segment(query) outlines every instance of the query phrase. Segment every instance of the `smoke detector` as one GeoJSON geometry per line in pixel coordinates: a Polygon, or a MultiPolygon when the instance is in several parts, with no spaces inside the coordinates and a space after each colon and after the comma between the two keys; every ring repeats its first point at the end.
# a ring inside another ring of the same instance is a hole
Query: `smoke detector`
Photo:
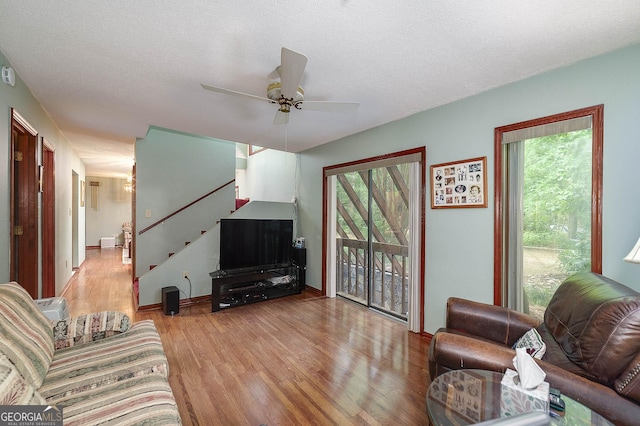
{"type": "Polygon", "coordinates": [[[2,81],[7,84],[13,87],[15,84],[15,73],[13,68],[9,66],[3,66],[2,69],[2,81]]]}

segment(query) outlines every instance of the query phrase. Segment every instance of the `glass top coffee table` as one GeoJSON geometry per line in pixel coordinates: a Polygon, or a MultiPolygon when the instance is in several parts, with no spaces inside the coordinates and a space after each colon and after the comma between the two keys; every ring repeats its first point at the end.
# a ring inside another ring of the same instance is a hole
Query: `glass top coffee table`
{"type": "MultiPolygon", "coordinates": [[[[514,414],[527,412],[518,407],[508,406],[501,402],[501,381],[504,374],[495,372],[482,370],[454,370],[441,375],[432,381],[429,387],[426,398],[428,415],[432,423],[439,426],[452,425],[468,425],[508,416],[507,411],[514,414]]],[[[564,425],[613,425],[608,420],[581,404],[564,395],[562,397],[566,406],[564,416],[556,418],[550,417],[551,424],[564,425]]]]}

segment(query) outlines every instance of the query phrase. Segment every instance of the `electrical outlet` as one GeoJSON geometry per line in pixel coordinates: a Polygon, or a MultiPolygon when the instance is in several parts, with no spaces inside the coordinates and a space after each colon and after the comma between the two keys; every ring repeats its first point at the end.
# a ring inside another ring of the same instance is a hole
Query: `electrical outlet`
{"type": "Polygon", "coordinates": [[[188,278],[188,271],[183,271],[183,278],[188,278]]]}

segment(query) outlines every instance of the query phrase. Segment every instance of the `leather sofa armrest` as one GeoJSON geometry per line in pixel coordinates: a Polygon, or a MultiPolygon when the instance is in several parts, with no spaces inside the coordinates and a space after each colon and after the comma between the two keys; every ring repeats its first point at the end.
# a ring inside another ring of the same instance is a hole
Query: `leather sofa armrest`
{"type": "Polygon", "coordinates": [[[640,354],[637,354],[633,360],[614,382],[614,386],[617,392],[620,394],[633,399],[638,402],[640,402],[640,354]]]}
{"type": "Polygon", "coordinates": [[[131,324],[129,317],[125,314],[121,312],[111,311],[98,312],[51,321],[53,327],[53,331],[56,350],[73,346],[109,337],[127,331],[131,324]]]}
{"type": "Polygon", "coordinates": [[[515,355],[515,351],[496,343],[492,343],[468,336],[438,330],[431,339],[428,356],[430,377],[434,378],[446,371],[462,369],[480,369],[500,372],[504,373],[508,367],[514,369],[512,360],[515,355]]]}
{"type": "MultiPolygon", "coordinates": [[[[466,369],[481,369],[504,373],[508,367],[514,369],[512,361],[516,351],[504,346],[484,341],[467,336],[444,332],[438,332],[433,336],[429,352],[429,371],[432,378],[449,370],[466,369]]],[[[628,425],[637,424],[637,420],[640,416],[640,406],[632,401],[619,395],[613,389],[572,373],[541,360],[535,360],[547,375],[545,379],[553,387],[559,389],[561,393],[581,403],[602,415],[617,425],[628,425]]]]}
{"type": "Polygon", "coordinates": [[[503,307],[473,301],[454,297],[450,297],[447,302],[446,321],[446,328],[460,331],[464,333],[484,338],[510,347],[529,330],[538,326],[541,321],[534,317],[520,312],[503,307]]]}

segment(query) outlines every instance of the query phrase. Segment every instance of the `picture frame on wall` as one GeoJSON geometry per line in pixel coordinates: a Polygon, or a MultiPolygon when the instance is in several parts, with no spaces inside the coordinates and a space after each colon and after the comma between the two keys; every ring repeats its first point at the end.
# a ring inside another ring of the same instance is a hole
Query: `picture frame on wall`
{"type": "Polygon", "coordinates": [[[431,209],[450,208],[484,208],[488,207],[487,200],[486,156],[452,162],[432,165],[430,169],[431,173],[431,209]]]}

